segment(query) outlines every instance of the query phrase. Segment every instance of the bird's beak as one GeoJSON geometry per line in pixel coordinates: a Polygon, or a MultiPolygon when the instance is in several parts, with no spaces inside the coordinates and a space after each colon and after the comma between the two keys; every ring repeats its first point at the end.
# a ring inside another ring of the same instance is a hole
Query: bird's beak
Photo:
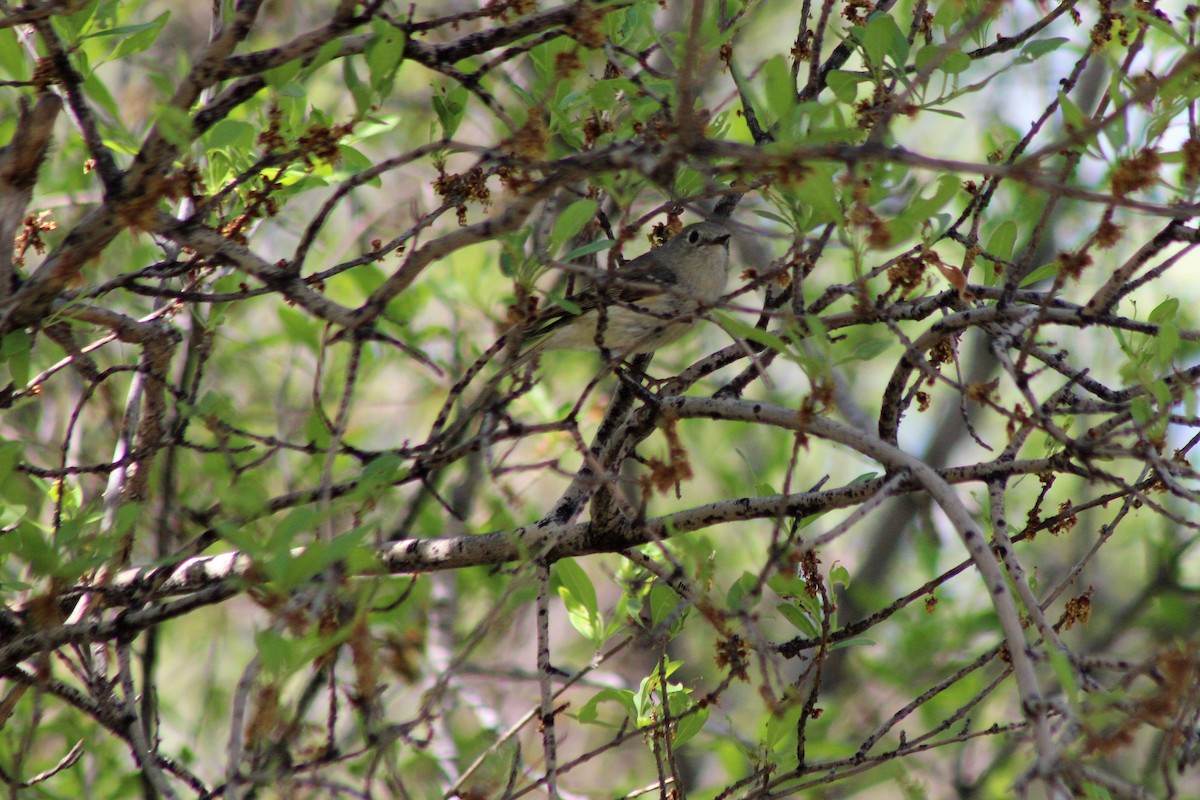
{"type": "Polygon", "coordinates": [[[718,236],[711,240],[710,244],[723,246],[727,248],[731,237],[731,235],[727,233],[718,236]]]}

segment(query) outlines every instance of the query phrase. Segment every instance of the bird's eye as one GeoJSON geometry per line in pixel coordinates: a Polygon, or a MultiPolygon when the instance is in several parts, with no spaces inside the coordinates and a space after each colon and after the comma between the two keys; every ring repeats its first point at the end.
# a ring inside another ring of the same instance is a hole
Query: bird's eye
{"type": "Polygon", "coordinates": [[[696,244],[700,239],[700,235],[697,230],[693,230],[688,233],[687,241],[692,244],[696,244]]]}

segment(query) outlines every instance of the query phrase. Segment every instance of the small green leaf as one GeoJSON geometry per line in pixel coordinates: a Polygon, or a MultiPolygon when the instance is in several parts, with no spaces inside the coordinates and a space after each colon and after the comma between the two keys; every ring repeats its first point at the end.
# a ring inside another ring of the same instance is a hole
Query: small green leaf
{"type": "Polygon", "coordinates": [[[1149,399],[1144,396],[1137,396],[1132,399],[1130,403],[1130,413],[1135,422],[1140,426],[1144,426],[1152,420],[1153,415],[1149,399]]]}
{"type": "Polygon", "coordinates": [[[435,92],[431,98],[431,102],[442,126],[444,138],[452,138],[461,122],[465,112],[468,96],[467,90],[459,85],[448,92],[435,92]]]}
{"type": "Polygon", "coordinates": [[[780,603],[776,605],[777,611],[806,637],[812,638],[820,635],[820,629],[813,619],[802,609],[789,603],[780,603]]]}
{"type": "Polygon", "coordinates": [[[291,660],[292,647],[290,642],[277,632],[268,629],[257,632],[254,637],[257,647],[260,664],[265,672],[275,674],[285,671],[291,660]]]}
{"type": "Polygon", "coordinates": [[[18,328],[7,334],[0,341],[0,362],[5,364],[14,384],[24,386],[28,383],[29,379],[33,339],[29,333],[23,329],[18,328]]]}
{"type": "Polygon", "coordinates": [[[995,230],[989,238],[986,247],[986,252],[998,259],[1010,260],[1014,251],[1018,230],[1016,222],[1012,220],[1006,220],[995,230]]]}
{"type": "Polygon", "coordinates": [[[555,251],[581,231],[584,227],[593,217],[599,205],[594,199],[582,199],[573,203],[563,211],[555,222],[550,239],[551,250],[555,251]]]}
{"type": "Polygon", "coordinates": [[[156,121],[155,127],[165,140],[179,149],[184,149],[190,146],[195,137],[195,131],[190,116],[185,110],[172,106],[164,106],[160,108],[156,121]]]}
{"type": "Polygon", "coordinates": [[[695,707],[690,704],[686,714],[680,716],[674,730],[674,746],[682,745],[703,730],[709,715],[708,707],[695,707]]]}
{"type": "Polygon", "coordinates": [[[119,43],[109,58],[115,60],[147,50],[155,41],[170,15],[170,11],[164,11],[149,22],[108,31],[108,34],[129,32],[128,36],[119,43]]]}
{"type": "Polygon", "coordinates": [[[892,347],[895,343],[894,338],[887,336],[873,336],[858,342],[849,353],[837,359],[837,363],[841,364],[856,361],[869,361],[892,347]]]}
{"type": "Polygon", "coordinates": [[[369,71],[371,88],[380,96],[386,96],[390,91],[403,61],[406,44],[406,37],[403,31],[381,19],[376,18],[372,24],[373,35],[364,48],[364,55],[369,71]]]}
{"type": "Polygon", "coordinates": [[[547,292],[547,300],[569,313],[577,315],[583,312],[578,305],[564,297],[561,297],[552,292],[547,292]]]}
{"type": "Polygon", "coordinates": [[[614,702],[621,706],[626,718],[632,721],[636,719],[637,713],[633,692],[629,690],[606,688],[599,691],[580,708],[576,715],[577,719],[584,723],[594,723],[598,717],[598,707],[601,702],[614,702]]]}
{"type": "MultiPolygon", "coordinates": [[[[651,621],[653,625],[657,626],[667,621],[675,612],[681,602],[677,593],[667,586],[657,583],[652,586],[649,595],[649,605],[651,621]]],[[[676,624],[682,621],[682,615],[674,618],[676,624]]]]}
{"type": "Polygon", "coordinates": [[[827,77],[827,85],[838,101],[844,104],[853,103],[857,96],[857,85],[863,79],[859,76],[840,70],[832,70],[827,77]]]}
{"type": "Polygon", "coordinates": [[[1173,363],[1180,354],[1180,348],[1182,341],[1179,327],[1173,320],[1160,324],[1158,334],[1151,340],[1156,348],[1155,353],[1156,359],[1159,364],[1166,365],[1173,363]]]}
{"type": "Polygon", "coordinates": [[[1079,698],[1079,687],[1075,670],[1069,659],[1061,652],[1051,646],[1046,650],[1051,666],[1060,685],[1065,692],[1068,700],[1073,707],[1078,708],[1079,698]]]}
{"type": "Polygon", "coordinates": [[[1168,298],[1155,307],[1150,313],[1148,317],[1149,322],[1156,324],[1160,324],[1173,321],[1177,318],[1180,306],[1180,301],[1176,298],[1168,298]]]}
{"type": "Polygon", "coordinates": [[[763,218],[771,220],[785,225],[791,227],[793,224],[783,217],[770,211],[760,210],[753,210],[752,213],[763,218]]]}
{"type": "Polygon", "coordinates": [[[786,707],[771,714],[767,721],[763,741],[766,746],[773,749],[786,741],[793,740],[799,718],[803,712],[803,705],[797,703],[786,707]]]}
{"type": "Polygon", "coordinates": [[[56,575],[60,568],[60,559],[58,554],[37,526],[29,522],[21,522],[15,531],[8,531],[0,539],[0,553],[11,553],[27,563],[30,572],[38,576],[56,575]]]}
{"type": "Polygon", "coordinates": [[[740,577],[732,584],[726,595],[726,606],[731,610],[741,610],[741,604],[743,600],[753,589],[757,582],[757,576],[745,570],[740,577]]]}
{"type": "Polygon", "coordinates": [[[276,89],[289,85],[299,74],[303,66],[300,60],[291,60],[282,64],[263,73],[263,77],[269,86],[276,89]]]}
{"type": "Polygon", "coordinates": [[[344,58],[342,62],[343,83],[350,92],[355,102],[356,109],[360,117],[364,116],[371,111],[373,100],[370,89],[362,80],[355,67],[353,58],[344,58]]]}
{"type": "Polygon", "coordinates": [[[20,463],[20,458],[22,454],[22,447],[18,442],[2,441],[0,444],[0,485],[3,485],[16,470],[17,465],[20,463]]]}
{"type": "Polygon", "coordinates": [[[616,245],[616,241],[609,239],[601,239],[577,247],[562,256],[562,260],[567,261],[571,261],[605,250],[610,249],[616,245]]]}
{"type": "Polygon", "coordinates": [[[603,617],[599,612],[597,598],[594,586],[589,576],[576,562],[570,559],[562,559],[554,565],[554,577],[558,584],[558,592],[568,612],[568,618],[574,628],[597,647],[601,645],[605,636],[605,627],[603,617]]]}
{"type": "Polygon", "coordinates": [[[788,60],[781,55],[775,55],[764,64],[762,71],[765,82],[767,107],[776,120],[782,117],[796,104],[796,90],[794,80],[788,60]]]}
{"type": "Polygon", "coordinates": [[[397,455],[393,453],[385,453],[371,460],[365,467],[352,494],[354,499],[374,499],[378,497],[381,491],[403,476],[406,471],[403,467],[403,460],[397,455]]]}
{"type": "MultiPolygon", "coordinates": [[[[363,528],[355,528],[348,532],[335,537],[331,542],[311,542],[303,550],[296,554],[288,553],[277,559],[270,559],[267,563],[268,571],[283,591],[292,591],[331,565],[345,558],[361,539],[363,528]]],[[[289,537],[289,542],[295,540],[289,537]]]]}
{"type": "Polygon", "coordinates": [[[783,354],[791,353],[792,349],[788,342],[776,335],[748,324],[741,320],[726,314],[717,312],[715,316],[721,327],[735,337],[743,339],[760,344],[767,348],[783,354]]]}
{"type": "Polygon", "coordinates": [[[1086,116],[1072,100],[1064,93],[1060,91],[1059,98],[1061,111],[1065,124],[1069,130],[1080,130],[1086,127],[1088,121],[1086,116]]]}
{"type": "Polygon", "coordinates": [[[971,58],[960,50],[943,45],[931,45],[922,48],[917,52],[915,63],[918,69],[925,70],[932,64],[936,64],[935,69],[950,74],[958,74],[969,68],[971,64],[971,58]]]}
{"type": "Polygon", "coordinates": [[[564,590],[590,611],[598,611],[597,597],[593,583],[585,571],[572,559],[561,559],[554,564],[553,573],[554,577],[559,583],[560,589],[564,590]]]}
{"type": "Polygon", "coordinates": [[[1057,49],[1070,40],[1064,37],[1054,37],[1056,38],[1040,39],[1031,41],[1024,46],[1021,51],[1021,55],[1032,61],[1057,49]]]}
{"type": "Polygon", "coordinates": [[[1021,287],[1029,286],[1050,278],[1057,276],[1059,272],[1059,263],[1057,260],[1041,266],[1033,270],[1027,274],[1020,284],[1021,287]]]}
{"type": "Polygon", "coordinates": [[[254,126],[244,121],[227,119],[219,121],[206,132],[204,137],[207,151],[228,147],[241,150],[249,149],[253,144],[256,133],[254,126]]]}
{"type": "Polygon", "coordinates": [[[18,81],[28,81],[28,66],[24,51],[12,27],[0,29],[0,73],[6,74],[10,79],[18,81]]]}
{"type": "Polygon", "coordinates": [[[341,40],[337,37],[333,38],[320,48],[316,56],[303,66],[304,77],[302,81],[306,79],[319,69],[329,63],[340,54],[343,44],[341,40]]]}
{"type": "Polygon", "coordinates": [[[812,164],[800,183],[799,194],[803,199],[803,203],[812,211],[814,224],[833,223],[841,224],[843,220],[843,210],[836,193],[837,182],[836,177],[837,168],[828,164],[812,164]]]}
{"type": "Polygon", "coordinates": [[[890,56],[894,65],[903,66],[906,62],[910,46],[905,36],[894,19],[886,13],[877,12],[871,15],[864,29],[856,29],[855,32],[871,64],[878,68],[883,68],[886,57],[890,56]]]}

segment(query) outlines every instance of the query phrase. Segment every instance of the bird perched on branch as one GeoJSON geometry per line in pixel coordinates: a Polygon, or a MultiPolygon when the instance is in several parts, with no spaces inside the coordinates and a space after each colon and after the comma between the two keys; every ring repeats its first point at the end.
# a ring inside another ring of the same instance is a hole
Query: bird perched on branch
{"type": "Polygon", "coordinates": [[[561,307],[542,314],[527,324],[516,358],[508,363],[474,402],[461,411],[457,422],[445,430],[451,407],[485,361],[481,360],[457,383],[434,424],[430,437],[440,434],[443,441],[455,442],[476,415],[495,404],[501,396],[497,385],[501,377],[512,374],[545,350],[558,349],[598,350],[605,358],[617,360],[653,351],[680,338],[722,297],[728,279],[730,230],[716,221],[690,224],[663,245],[599,277],[588,288],[565,299],[561,307]]]}
{"type": "Polygon", "coordinates": [[[567,298],[567,305],[533,321],[522,345],[517,367],[547,349],[599,350],[608,357],[619,358],[648,353],[676,340],[693,327],[701,312],[715,304],[724,293],[729,271],[730,229],[715,221],[690,224],[664,244],[603,275],[585,290],[567,298]]]}

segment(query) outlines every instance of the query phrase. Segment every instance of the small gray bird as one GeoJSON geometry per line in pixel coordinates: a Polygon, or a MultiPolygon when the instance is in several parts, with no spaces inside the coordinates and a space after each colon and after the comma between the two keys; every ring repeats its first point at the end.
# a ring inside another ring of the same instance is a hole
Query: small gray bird
{"type": "Polygon", "coordinates": [[[694,326],[700,315],[722,297],[728,279],[730,230],[720,223],[704,222],[687,226],[665,244],[599,277],[591,287],[568,298],[578,313],[561,308],[547,312],[530,323],[519,356],[502,370],[449,428],[445,427],[454,399],[464,386],[456,386],[456,393],[439,414],[430,435],[450,443],[456,442],[476,417],[499,400],[498,378],[512,373],[546,349],[597,350],[598,340],[609,358],[618,359],[650,352],[678,339],[694,326]]]}
{"type": "Polygon", "coordinates": [[[728,279],[730,230],[717,222],[703,222],[689,225],[663,245],[600,277],[591,287],[568,298],[580,313],[559,309],[534,322],[517,363],[523,363],[544,350],[557,349],[597,350],[599,342],[612,358],[648,353],[676,340],[693,327],[701,312],[715,304],[723,294],[728,279]]]}

